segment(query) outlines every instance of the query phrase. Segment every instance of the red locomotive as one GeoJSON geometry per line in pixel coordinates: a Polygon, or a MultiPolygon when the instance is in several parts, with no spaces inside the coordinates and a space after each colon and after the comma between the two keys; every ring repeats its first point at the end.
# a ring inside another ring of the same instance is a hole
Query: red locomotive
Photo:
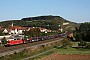
{"type": "Polygon", "coordinates": [[[8,40],[6,45],[8,46],[12,45],[21,44],[23,43],[23,40],[21,39],[11,39],[9,40],[8,40]]]}

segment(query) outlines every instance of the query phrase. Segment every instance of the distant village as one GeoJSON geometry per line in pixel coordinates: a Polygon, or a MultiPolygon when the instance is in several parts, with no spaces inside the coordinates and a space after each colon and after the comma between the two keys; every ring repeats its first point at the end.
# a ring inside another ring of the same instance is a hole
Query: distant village
{"type": "MultiPolygon", "coordinates": [[[[0,27],[0,31],[3,31],[1,32],[7,34],[8,32],[8,35],[22,35],[23,33],[23,31],[29,31],[31,29],[35,28],[39,28],[41,32],[46,32],[44,33],[51,32],[53,31],[51,30],[49,30],[45,28],[37,27],[24,27],[18,26],[14,26],[12,22],[12,25],[8,28],[4,28],[0,27]]],[[[4,37],[0,36],[0,38],[6,37],[8,36],[2,36],[4,37]]]]}

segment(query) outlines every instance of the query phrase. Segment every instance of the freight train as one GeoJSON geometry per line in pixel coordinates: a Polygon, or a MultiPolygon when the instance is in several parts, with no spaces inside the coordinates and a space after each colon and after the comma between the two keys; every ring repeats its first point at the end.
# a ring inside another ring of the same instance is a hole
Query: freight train
{"type": "Polygon", "coordinates": [[[62,37],[67,34],[65,33],[61,34],[58,34],[50,36],[45,36],[33,37],[27,39],[23,38],[10,39],[6,41],[8,42],[5,44],[5,46],[9,46],[21,44],[29,43],[41,41],[46,40],[54,39],[55,38],[62,37]]]}

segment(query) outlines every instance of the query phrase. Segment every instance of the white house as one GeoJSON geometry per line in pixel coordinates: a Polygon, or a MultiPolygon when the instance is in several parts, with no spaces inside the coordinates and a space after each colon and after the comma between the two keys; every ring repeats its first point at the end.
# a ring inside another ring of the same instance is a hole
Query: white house
{"type": "Polygon", "coordinates": [[[39,28],[41,32],[46,32],[48,30],[44,28],[39,28]]]}
{"type": "Polygon", "coordinates": [[[25,27],[13,26],[14,27],[10,27],[9,30],[9,34],[14,34],[19,35],[17,34],[22,34],[23,32],[26,28],[25,27]]]}
{"type": "Polygon", "coordinates": [[[62,24],[64,25],[68,25],[70,23],[67,22],[65,23],[62,24]]]}
{"type": "Polygon", "coordinates": [[[5,29],[4,28],[3,33],[8,33],[8,31],[9,30],[5,29]]]}

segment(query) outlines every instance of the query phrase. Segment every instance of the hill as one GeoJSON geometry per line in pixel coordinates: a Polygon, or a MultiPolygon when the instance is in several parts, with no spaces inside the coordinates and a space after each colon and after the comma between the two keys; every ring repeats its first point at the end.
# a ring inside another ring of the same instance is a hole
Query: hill
{"type": "Polygon", "coordinates": [[[4,27],[8,27],[9,26],[13,23],[14,23],[14,26],[19,26],[32,27],[42,27],[54,30],[58,30],[60,28],[66,29],[67,31],[67,29],[70,30],[74,30],[76,26],[77,28],[78,24],[73,22],[71,22],[59,16],[54,16],[48,15],[50,16],[41,16],[33,17],[23,18],[20,20],[12,20],[0,22],[0,26],[4,27]],[[70,24],[62,25],[65,23],[69,23],[70,24]]]}

